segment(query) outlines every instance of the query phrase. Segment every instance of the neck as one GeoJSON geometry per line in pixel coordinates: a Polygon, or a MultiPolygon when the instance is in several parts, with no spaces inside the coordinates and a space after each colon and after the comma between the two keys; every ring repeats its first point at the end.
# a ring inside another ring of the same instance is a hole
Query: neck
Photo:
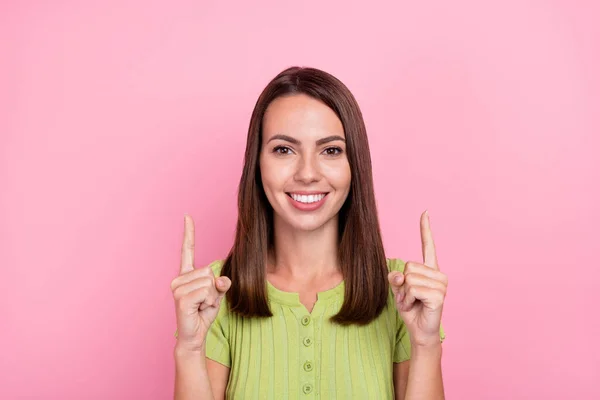
{"type": "Polygon", "coordinates": [[[337,217],[329,221],[322,227],[313,231],[301,231],[293,228],[275,216],[274,221],[274,251],[269,258],[269,269],[274,272],[292,277],[301,281],[310,281],[326,275],[330,275],[339,271],[338,244],[338,222],[337,217]]]}

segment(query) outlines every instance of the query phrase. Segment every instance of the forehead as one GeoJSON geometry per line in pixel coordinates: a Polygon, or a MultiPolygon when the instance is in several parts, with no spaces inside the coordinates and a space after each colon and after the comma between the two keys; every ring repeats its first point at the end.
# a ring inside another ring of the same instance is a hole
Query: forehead
{"type": "Polygon", "coordinates": [[[345,137],[342,123],[334,111],[321,101],[304,94],[295,94],[277,98],[271,102],[266,111],[263,120],[263,131],[264,139],[268,140],[269,136],[277,134],[285,134],[293,136],[299,139],[303,137],[318,136],[323,136],[335,134],[345,137]]]}

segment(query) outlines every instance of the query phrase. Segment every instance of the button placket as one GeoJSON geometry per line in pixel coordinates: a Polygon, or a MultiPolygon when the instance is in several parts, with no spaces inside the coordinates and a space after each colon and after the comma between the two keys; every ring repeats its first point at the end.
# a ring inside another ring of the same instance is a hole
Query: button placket
{"type": "Polygon", "coordinates": [[[302,357],[300,361],[302,364],[301,366],[303,371],[302,375],[304,379],[301,388],[305,398],[312,397],[315,395],[315,361],[314,354],[315,356],[314,336],[315,328],[314,319],[309,315],[305,315],[300,318],[302,343],[300,351],[302,357]]]}

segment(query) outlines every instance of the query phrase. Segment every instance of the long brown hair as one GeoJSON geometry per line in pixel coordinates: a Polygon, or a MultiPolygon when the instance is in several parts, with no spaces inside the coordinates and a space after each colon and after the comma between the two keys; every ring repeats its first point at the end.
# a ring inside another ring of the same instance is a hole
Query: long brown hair
{"type": "Polygon", "coordinates": [[[351,186],[349,194],[339,213],[339,258],[345,285],[344,301],[340,310],[331,320],[340,324],[366,324],[376,318],[385,307],[388,295],[387,268],[376,208],[370,154],[365,126],[359,106],[349,89],[339,80],[330,74],[314,68],[291,67],[278,74],[265,88],[259,97],[252,114],[248,131],[243,170],[238,191],[238,217],[235,240],[231,250],[224,263],[221,274],[230,278],[232,285],[226,296],[231,310],[244,317],[272,317],[268,304],[266,278],[267,255],[273,244],[273,210],[265,195],[260,176],[259,160],[262,143],[262,120],[268,105],[275,99],[281,96],[303,93],[321,101],[331,108],[342,122],[346,138],[346,150],[351,172],[351,186]]]}

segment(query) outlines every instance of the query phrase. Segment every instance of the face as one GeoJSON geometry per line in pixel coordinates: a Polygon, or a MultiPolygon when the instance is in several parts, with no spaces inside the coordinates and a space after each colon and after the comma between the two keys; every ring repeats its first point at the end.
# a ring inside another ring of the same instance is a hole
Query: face
{"type": "Polygon", "coordinates": [[[262,135],[262,147],[260,157],[260,168],[263,186],[267,197],[274,210],[274,217],[296,229],[310,231],[318,229],[327,224],[337,224],[337,216],[349,193],[351,181],[351,174],[346,152],[345,133],[341,122],[333,110],[318,100],[303,94],[296,94],[278,98],[269,105],[263,118],[262,135]]]}

